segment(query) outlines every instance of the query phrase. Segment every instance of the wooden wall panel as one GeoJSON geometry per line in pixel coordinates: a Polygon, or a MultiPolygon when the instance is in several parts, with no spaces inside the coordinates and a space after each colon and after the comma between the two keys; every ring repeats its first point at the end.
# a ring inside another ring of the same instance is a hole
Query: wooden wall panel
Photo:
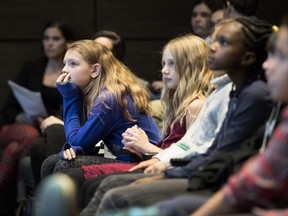
{"type": "Polygon", "coordinates": [[[98,0],[96,5],[97,29],[110,29],[116,31],[125,38],[140,38],[144,39],[151,38],[172,38],[180,33],[189,31],[191,8],[192,0],[177,0],[179,1],[166,0],[98,0]]]}
{"type": "Polygon", "coordinates": [[[161,79],[160,75],[161,65],[161,52],[164,45],[167,41],[157,40],[137,40],[133,41],[127,41],[126,46],[127,44],[127,56],[125,60],[126,65],[137,75],[145,80],[150,81],[157,79],[161,79]]]}

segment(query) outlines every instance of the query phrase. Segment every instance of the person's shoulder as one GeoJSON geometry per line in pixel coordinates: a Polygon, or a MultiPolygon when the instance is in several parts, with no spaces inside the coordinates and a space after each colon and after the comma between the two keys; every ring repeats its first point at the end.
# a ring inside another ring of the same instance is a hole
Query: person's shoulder
{"type": "Polygon", "coordinates": [[[252,97],[263,97],[268,96],[270,95],[268,86],[266,82],[262,80],[257,80],[247,85],[243,90],[243,95],[250,95],[252,97]]]}
{"type": "Polygon", "coordinates": [[[102,104],[109,107],[110,108],[111,108],[118,104],[117,103],[115,98],[111,92],[106,89],[102,90],[96,100],[96,103],[101,104],[102,104]]]}
{"type": "Polygon", "coordinates": [[[188,105],[188,109],[193,112],[196,112],[200,110],[204,103],[206,98],[196,98],[188,105]]]}

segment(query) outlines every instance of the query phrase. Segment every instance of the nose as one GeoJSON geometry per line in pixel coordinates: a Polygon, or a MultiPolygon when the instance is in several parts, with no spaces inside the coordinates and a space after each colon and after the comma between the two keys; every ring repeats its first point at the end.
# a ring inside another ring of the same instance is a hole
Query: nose
{"type": "Polygon", "coordinates": [[[62,69],[62,73],[68,73],[67,67],[66,64],[65,64],[62,69]]]}
{"type": "Polygon", "coordinates": [[[269,80],[269,76],[270,78],[275,73],[278,63],[274,56],[269,54],[267,59],[263,62],[262,66],[265,71],[266,78],[269,80]]]}
{"type": "Polygon", "coordinates": [[[168,74],[169,72],[167,65],[165,64],[162,68],[161,72],[163,73],[161,74],[168,74]]]}
{"type": "Polygon", "coordinates": [[[215,52],[216,48],[216,43],[215,42],[211,42],[210,47],[210,52],[215,52]]]}

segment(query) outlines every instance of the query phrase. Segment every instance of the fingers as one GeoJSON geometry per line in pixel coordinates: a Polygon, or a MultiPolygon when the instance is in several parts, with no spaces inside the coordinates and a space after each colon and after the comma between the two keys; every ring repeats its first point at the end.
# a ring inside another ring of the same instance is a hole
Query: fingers
{"type": "Polygon", "coordinates": [[[162,162],[158,162],[154,164],[147,167],[144,171],[144,173],[155,174],[163,173],[166,169],[166,165],[162,162]]]}
{"type": "Polygon", "coordinates": [[[133,171],[146,168],[147,166],[149,166],[144,163],[142,162],[137,165],[131,168],[129,171],[133,171]]]}
{"type": "Polygon", "coordinates": [[[152,173],[150,174],[154,173],[154,169],[153,165],[149,166],[144,170],[144,173],[148,174],[152,173]]]}
{"type": "Polygon", "coordinates": [[[59,74],[61,75],[57,78],[56,83],[63,84],[63,83],[67,83],[68,82],[70,78],[70,74],[66,73],[61,73],[63,74],[59,74]]]}
{"type": "Polygon", "coordinates": [[[71,147],[70,149],[65,149],[67,150],[63,151],[63,155],[64,159],[69,160],[75,159],[76,156],[74,151],[71,147]]]}

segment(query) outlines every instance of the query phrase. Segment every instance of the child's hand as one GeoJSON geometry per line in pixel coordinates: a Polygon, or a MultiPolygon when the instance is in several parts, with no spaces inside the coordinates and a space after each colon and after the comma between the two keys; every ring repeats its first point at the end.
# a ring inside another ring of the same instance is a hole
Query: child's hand
{"type": "Polygon", "coordinates": [[[127,149],[131,148],[135,149],[140,152],[145,152],[149,151],[150,143],[148,137],[144,131],[136,125],[132,127],[127,129],[122,135],[123,139],[122,138],[122,142],[127,149]]]}
{"type": "Polygon", "coordinates": [[[70,76],[72,76],[68,73],[61,73],[59,77],[57,78],[56,83],[60,84],[64,84],[68,82],[70,80],[70,76]]]}
{"type": "Polygon", "coordinates": [[[57,124],[65,125],[64,124],[64,122],[60,119],[54,116],[50,116],[44,119],[40,118],[38,118],[38,119],[40,126],[40,128],[42,132],[46,130],[46,128],[47,128],[52,125],[57,124]]]}
{"type": "Polygon", "coordinates": [[[75,159],[76,157],[76,155],[73,149],[72,148],[68,148],[70,149],[67,149],[63,151],[63,155],[64,159],[69,160],[75,159]]]}
{"type": "Polygon", "coordinates": [[[137,165],[131,168],[129,171],[134,171],[140,169],[144,169],[153,164],[159,162],[159,159],[155,158],[152,158],[152,159],[144,161],[143,161],[137,165]]]}
{"type": "Polygon", "coordinates": [[[151,165],[147,167],[144,171],[144,173],[156,174],[159,173],[165,173],[163,172],[167,169],[166,164],[161,161],[158,161],[158,162],[151,165]]]}

